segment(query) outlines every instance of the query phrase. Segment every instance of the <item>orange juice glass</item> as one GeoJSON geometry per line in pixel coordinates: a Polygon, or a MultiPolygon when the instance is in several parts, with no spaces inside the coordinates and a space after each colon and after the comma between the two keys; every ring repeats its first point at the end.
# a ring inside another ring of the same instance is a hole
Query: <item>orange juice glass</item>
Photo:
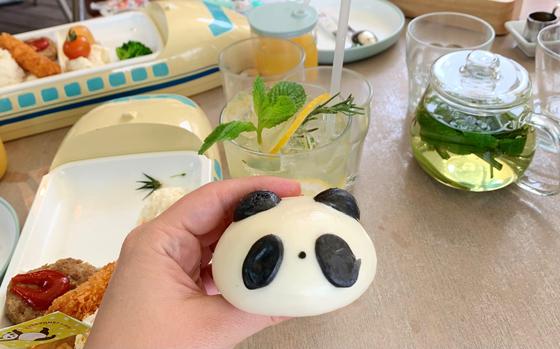
{"type": "MultiPolygon", "coordinates": [[[[281,38],[289,40],[301,46],[306,55],[304,65],[306,68],[318,66],[318,53],[315,34],[315,28],[317,23],[318,15],[315,9],[307,5],[294,2],[281,2],[264,5],[256,8],[249,13],[248,18],[252,31],[256,35],[262,37],[281,38]]],[[[261,61],[262,65],[273,66],[279,63],[272,61],[261,61]]]]}
{"type": "Polygon", "coordinates": [[[240,92],[252,90],[254,80],[258,76],[262,77],[266,84],[272,84],[278,81],[284,80],[289,75],[299,74],[303,73],[305,54],[302,48],[298,45],[289,40],[269,37],[253,37],[236,42],[227,47],[220,53],[219,60],[219,65],[223,80],[223,90],[227,101],[240,92]]]}

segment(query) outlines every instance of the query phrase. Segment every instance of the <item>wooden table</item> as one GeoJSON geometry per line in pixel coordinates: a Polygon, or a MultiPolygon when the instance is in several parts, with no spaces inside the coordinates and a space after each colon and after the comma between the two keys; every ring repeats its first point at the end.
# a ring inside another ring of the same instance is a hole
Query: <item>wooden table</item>
{"type": "MultiPolygon", "coordinates": [[[[407,80],[404,35],[398,44],[379,56],[349,66],[370,79],[374,87],[374,106],[356,193],[363,212],[363,224],[373,237],[379,258],[378,273],[374,284],[361,299],[345,309],[319,317],[295,319],[266,330],[242,343],[242,348],[475,348],[560,348],[560,197],[541,198],[513,187],[496,192],[481,194],[456,191],[436,183],[421,170],[412,158],[408,137],[409,119],[406,115],[407,101],[407,80]]],[[[10,161],[9,172],[0,183],[0,195],[10,201],[24,222],[41,177],[45,174],[67,128],[11,142],[6,145],[10,161]]],[[[194,98],[206,111],[215,124],[223,103],[221,90],[213,90],[194,98]]],[[[511,37],[496,38],[494,50],[519,61],[530,70],[534,69],[533,62],[516,49],[511,37]]],[[[552,8],[553,0],[529,0],[523,11],[552,8]]]]}

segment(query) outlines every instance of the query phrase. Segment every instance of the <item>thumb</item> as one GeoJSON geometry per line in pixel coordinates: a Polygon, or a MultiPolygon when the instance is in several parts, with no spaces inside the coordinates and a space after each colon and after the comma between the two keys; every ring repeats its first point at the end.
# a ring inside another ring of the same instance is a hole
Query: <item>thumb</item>
{"type": "Polygon", "coordinates": [[[270,326],[278,324],[291,318],[287,317],[266,316],[247,313],[236,308],[228,302],[219,294],[214,296],[208,296],[212,305],[206,308],[208,317],[214,318],[212,331],[220,336],[214,336],[216,341],[215,343],[217,348],[230,348],[247,338],[260,331],[270,326]]]}

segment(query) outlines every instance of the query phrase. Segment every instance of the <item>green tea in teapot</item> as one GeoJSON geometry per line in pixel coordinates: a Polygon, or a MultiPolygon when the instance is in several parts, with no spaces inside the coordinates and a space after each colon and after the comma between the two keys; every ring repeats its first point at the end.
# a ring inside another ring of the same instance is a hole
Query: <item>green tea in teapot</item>
{"type": "Polygon", "coordinates": [[[429,85],[415,113],[411,128],[411,144],[414,157],[425,172],[440,182],[454,188],[480,192],[500,189],[514,182],[524,189],[540,195],[554,195],[560,191],[560,124],[546,115],[535,114],[530,103],[531,85],[528,72],[519,64],[505,57],[486,51],[454,51],[441,57],[432,65],[429,85]],[[540,150],[538,166],[530,166],[537,146],[540,150]],[[550,154],[542,168],[542,152],[550,154]]]}
{"type": "MultiPolygon", "coordinates": [[[[458,189],[473,191],[486,191],[498,189],[517,181],[530,164],[535,150],[535,132],[533,126],[525,125],[517,129],[494,133],[488,133],[488,129],[494,126],[473,117],[475,126],[471,126],[469,131],[461,131],[467,126],[454,124],[448,109],[445,104],[435,104],[429,100],[425,102],[418,108],[411,129],[411,139],[413,154],[422,168],[433,177],[442,183],[458,189]],[[446,121],[450,122],[454,127],[447,125],[446,121]]],[[[491,118],[494,122],[499,124],[502,119],[507,119],[510,115],[504,114],[497,118],[491,118]]]]}

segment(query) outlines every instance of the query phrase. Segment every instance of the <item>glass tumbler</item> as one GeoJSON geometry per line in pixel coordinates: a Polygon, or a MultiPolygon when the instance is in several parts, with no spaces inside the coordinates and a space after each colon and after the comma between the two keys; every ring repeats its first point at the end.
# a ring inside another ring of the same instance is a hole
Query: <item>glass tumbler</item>
{"type": "Polygon", "coordinates": [[[536,109],[540,112],[550,116],[560,121],[560,24],[547,27],[540,31],[537,38],[536,59],[536,66],[535,99],[536,109]]]}
{"type": "Polygon", "coordinates": [[[250,91],[256,77],[259,76],[268,84],[282,80],[289,75],[303,72],[304,67],[305,53],[303,49],[295,43],[285,39],[272,38],[268,37],[253,37],[235,43],[227,47],[220,53],[219,60],[219,66],[222,73],[223,83],[223,88],[226,100],[229,101],[237,94],[242,91],[250,91]]]}
{"type": "Polygon", "coordinates": [[[495,32],[491,25],[477,17],[461,13],[449,12],[434,12],[417,17],[410,22],[407,28],[406,39],[406,59],[408,71],[409,89],[409,96],[408,111],[413,112],[417,106],[428,85],[430,68],[434,61],[445,54],[455,51],[464,50],[490,50],[495,36],[495,32]]]}
{"type": "MultiPolygon", "coordinates": [[[[351,95],[354,97],[354,103],[358,106],[364,109],[363,115],[355,115],[350,118],[350,143],[351,143],[347,157],[343,164],[346,168],[345,189],[351,189],[357,179],[362,153],[364,142],[368,132],[370,120],[371,106],[373,95],[373,90],[369,81],[362,75],[349,69],[343,68],[342,73],[340,91],[335,91],[340,93],[339,101],[344,99],[351,95]]],[[[332,66],[320,66],[322,67],[309,68],[305,69],[303,74],[293,74],[286,79],[296,82],[315,85],[327,91],[330,89],[331,79],[333,72],[332,66]]]]}
{"type": "MultiPolygon", "coordinates": [[[[327,132],[324,124],[320,118],[310,122],[306,127],[316,129],[309,131],[304,139],[289,142],[279,153],[271,153],[268,149],[275,143],[276,135],[282,134],[284,127],[264,130],[262,146],[257,144],[256,135],[252,133],[244,133],[234,140],[223,142],[229,173],[232,178],[261,175],[265,175],[296,179],[301,183],[302,191],[305,195],[314,195],[328,188],[337,187],[349,189],[348,177],[348,163],[352,145],[351,138],[351,118],[344,115],[339,114],[329,118],[334,121],[334,130],[332,134],[327,132]],[[307,142],[315,145],[305,148],[300,145],[307,142]]],[[[221,115],[220,124],[236,120],[247,121],[252,109],[252,102],[241,92],[228,102],[221,115]]],[[[318,85],[301,83],[308,97],[308,101],[327,91],[318,85]]]]}

